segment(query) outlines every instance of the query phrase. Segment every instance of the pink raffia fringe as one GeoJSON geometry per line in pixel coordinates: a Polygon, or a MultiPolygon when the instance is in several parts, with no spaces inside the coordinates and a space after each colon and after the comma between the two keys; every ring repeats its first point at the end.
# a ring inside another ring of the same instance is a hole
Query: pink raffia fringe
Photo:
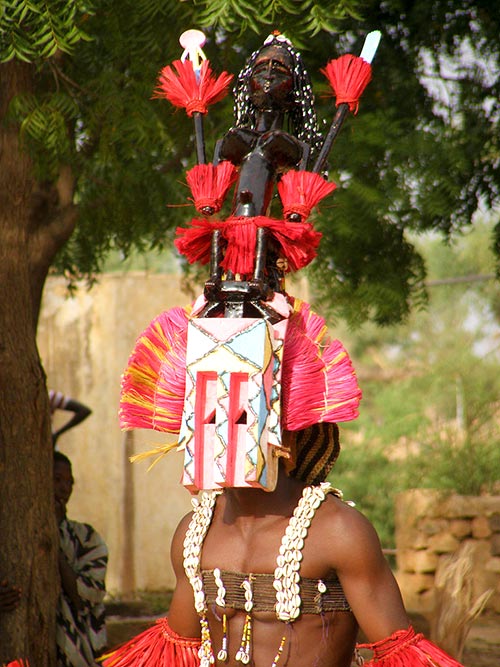
{"type": "Polygon", "coordinates": [[[180,430],[184,398],[188,317],[189,309],[175,307],[161,314],[153,320],[137,340],[122,379],[120,407],[120,425],[123,430],[139,428],[148,429],[175,434],[180,430]]]}
{"type": "Polygon", "coordinates": [[[111,653],[105,656],[102,662],[103,667],[198,667],[200,663],[198,652],[201,641],[197,638],[189,638],[181,637],[170,628],[167,618],[159,618],[154,625],[138,635],[111,653]]]}
{"type": "Polygon", "coordinates": [[[325,320],[311,310],[307,303],[296,300],[295,312],[290,317],[284,348],[282,376],[282,413],[283,427],[288,430],[298,430],[319,422],[343,422],[355,419],[358,415],[358,408],[362,393],[358,385],[354,368],[347,352],[340,341],[329,339],[325,320]]]}
{"type": "MultiPolygon", "coordinates": [[[[341,341],[329,339],[325,320],[311,310],[309,305],[297,300],[294,313],[290,316],[284,347],[282,379],[282,411],[283,427],[288,430],[298,430],[319,422],[344,422],[357,418],[361,393],[351,361],[341,341]]],[[[187,335],[189,310],[177,307],[163,313],[153,320],[138,339],[123,375],[120,408],[120,426],[125,430],[140,428],[176,434],[180,431],[184,401],[187,335]]]]}
{"type": "Polygon", "coordinates": [[[420,633],[416,633],[411,625],[409,628],[395,632],[387,638],[371,644],[358,644],[357,649],[368,649],[374,652],[373,658],[364,667],[463,667],[463,666],[420,633]]]}

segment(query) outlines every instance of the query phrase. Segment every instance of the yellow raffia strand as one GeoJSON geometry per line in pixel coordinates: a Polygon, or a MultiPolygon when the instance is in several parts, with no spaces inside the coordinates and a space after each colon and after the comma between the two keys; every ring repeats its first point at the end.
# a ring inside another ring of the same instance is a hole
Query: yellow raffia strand
{"type": "Polygon", "coordinates": [[[315,339],[315,341],[318,345],[319,346],[327,347],[329,340],[328,342],[328,338],[324,345],[323,340],[328,334],[328,330],[326,324],[320,329],[315,339]]]}
{"type": "MultiPolygon", "coordinates": [[[[117,651],[113,649],[113,651],[104,654],[97,658],[96,661],[98,664],[102,664],[105,660],[111,660],[115,655],[117,651]]],[[[116,657],[113,661],[108,663],[108,667],[112,667],[117,663],[117,659],[116,657]]]]}
{"type": "MultiPolygon", "coordinates": [[[[152,403],[150,399],[147,399],[140,395],[136,393],[127,392],[122,395],[122,401],[128,404],[145,407],[152,410],[152,403]]],[[[169,411],[165,408],[160,406],[155,406],[154,409],[157,414],[169,415],[169,411]]],[[[163,395],[170,396],[174,397],[174,393],[163,392],[163,395]]]]}
{"type": "Polygon", "coordinates": [[[129,458],[130,462],[134,463],[139,462],[148,458],[156,455],[157,457],[151,464],[148,468],[148,472],[168,453],[174,449],[178,450],[183,449],[183,447],[179,447],[177,442],[168,444],[156,446],[154,449],[134,455],[129,458]]]}
{"type": "Polygon", "coordinates": [[[337,355],[336,357],[331,360],[327,367],[329,369],[338,364],[345,358],[347,357],[347,354],[345,350],[341,350],[337,355]]]}

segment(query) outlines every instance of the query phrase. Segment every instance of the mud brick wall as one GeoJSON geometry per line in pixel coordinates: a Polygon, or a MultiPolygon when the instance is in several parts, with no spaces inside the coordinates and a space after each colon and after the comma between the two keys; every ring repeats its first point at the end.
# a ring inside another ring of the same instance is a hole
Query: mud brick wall
{"type": "Polygon", "coordinates": [[[397,565],[396,577],[400,586],[406,606],[409,611],[427,614],[433,612],[434,600],[434,578],[440,559],[454,553],[465,541],[473,544],[473,590],[475,598],[489,588],[494,591],[486,607],[500,613],[500,495],[466,496],[425,489],[415,489],[398,494],[395,504],[397,565]]]}

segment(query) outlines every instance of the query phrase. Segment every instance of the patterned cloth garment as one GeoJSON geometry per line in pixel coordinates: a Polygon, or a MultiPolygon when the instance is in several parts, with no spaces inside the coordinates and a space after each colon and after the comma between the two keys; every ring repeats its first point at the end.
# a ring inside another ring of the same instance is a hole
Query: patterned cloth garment
{"type": "Polygon", "coordinates": [[[105,610],[103,602],[105,594],[105,579],[108,556],[108,550],[104,541],[92,526],[65,518],[60,525],[60,548],[77,576],[77,584],[78,592],[84,604],[83,609],[79,611],[73,609],[66,595],[61,592],[57,613],[57,667],[97,667],[96,659],[106,646],[107,639],[105,623],[105,610]]]}

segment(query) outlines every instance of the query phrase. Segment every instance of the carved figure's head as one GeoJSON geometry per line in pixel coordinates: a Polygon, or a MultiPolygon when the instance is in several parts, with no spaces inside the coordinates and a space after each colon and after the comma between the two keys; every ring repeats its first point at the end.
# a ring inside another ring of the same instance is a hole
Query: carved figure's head
{"type": "Polygon", "coordinates": [[[241,71],[234,91],[235,97],[235,126],[254,128],[258,113],[268,108],[287,112],[289,120],[289,131],[298,139],[310,145],[312,152],[318,151],[322,141],[318,128],[311,83],[300,54],[286,37],[280,34],[272,34],[264,42],[263,46],[252,54],[241,71]]]}

